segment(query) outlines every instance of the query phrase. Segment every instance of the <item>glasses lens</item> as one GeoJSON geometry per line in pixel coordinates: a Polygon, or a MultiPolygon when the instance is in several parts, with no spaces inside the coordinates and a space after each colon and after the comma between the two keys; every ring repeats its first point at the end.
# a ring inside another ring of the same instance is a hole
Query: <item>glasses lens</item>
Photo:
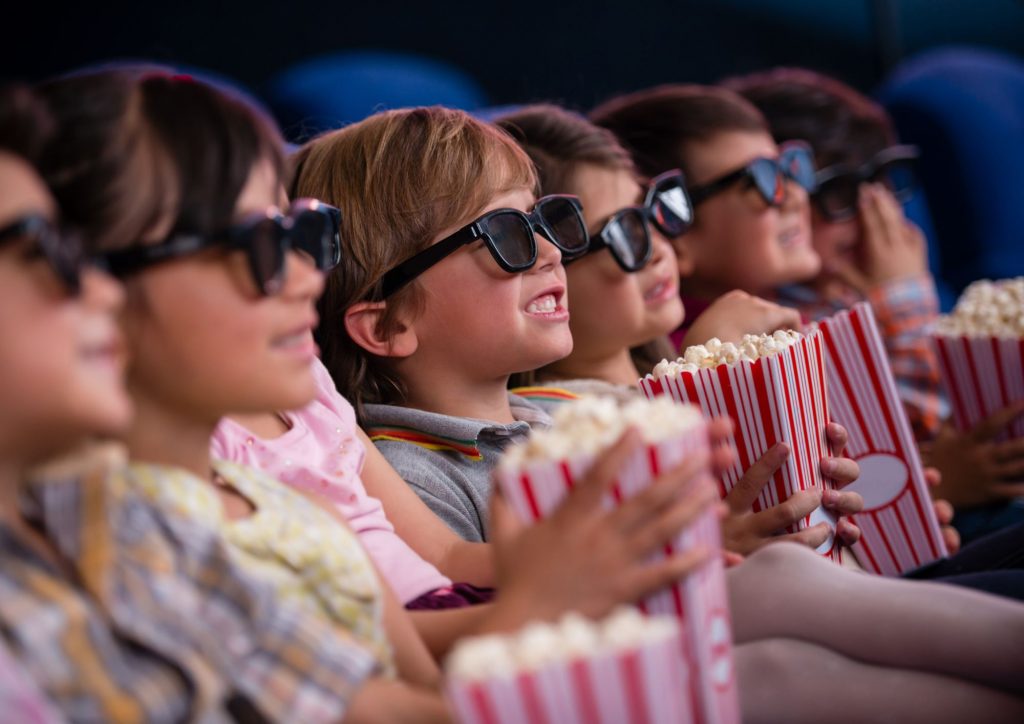
{"type": "Polygon", "coordinates": [[[31,235],[54,272],[72,295],[77,295],[80,290],[80,275],[83,262],[84,254],[79,237],[61,233],[58,229],[48,224],[41,224],[36,228],[32,230],[31,235]]]}
{"type": "Polygon", "coordinates": [[[750,177],[755,187],[768,205],[780,205],[783,199],[784,186],[780,177],[781,168],[778,162],[774,160],[760,158],[754,160],[747,168],[750,177]]]}
{"type": "Polygon", "coordinates": [[[900,201],[905,201],[910,198],[916,185],[916,179],[912,162],[908,160],[900,160],[891,162],[882,166],[875,175],[874,179],[885,184],[900,201]]]}
{"type": "Polygon", "coordinates": [[[292,248],[308,257],[313,264],[320,270],[328,270],[336,264],[337,251],[334,245],[333,224],[327,215],[313,211],[304,211],[293,217],[289,233],[292,248]]]}
{"type": "Polygon", "coordinates": [[[623,209],[606,226],[604,237],[613,254],[624,270],[632,272],[639,271],[648,261],[651,254],[651,240],[643,214],[639,209],[623,209]]]}
{"type": "Polygon", "coordinates": [[[489,217],[486,221],[484,231],[490,238],[490,249],[502,266],[508,271],[523,271],[529,268],[536,262],[537,252],[536,242],[529,224],[521,214],[513,212],[500,212],[489,217]]]}
{"type": "Polygon", "coordinates": [[[693,212],[690,200],[685,191],[681,178],[673,178],[661,183],[656,186],[651,206],[652,218],[660,231],[670,237],[676,237],[682,235],[692,223],[693,217],[693,212]]]}
{"type": "Polygon", "coordinates": [[[849,174],[832,178],[822,183],[815,194],[814,199],[822,213],[829,219],[838,220],[854,216],[857,212],[858,192],[858,183],[857,178],[849,174]]]}
{"type": "Polygon", "coordinates": [[[575,257],[585,252],[589,241],[584,223],[574,204],[569,199],[553,198],[544,200],[538,205],[537,210],[543,222],[550,230],[554,237],[551,241],[563,252],[566,257],[575,257]]]}
{"type": "Polygon", "coordinates": [[[259,289],[265,294],[274,294],[279,291],[284,281],[284,230],[279,221],[266,219],[258,222],[245,231],[245,243],[254,279],[259,289]]]}
{"type": "Polygon", "coordinates": [[[813,192],[816,185],[815,175],[816,175],[813,159],[810,150],[802,146],[791,146],[783,149],[779,161],[783,174],[809,192],[813,192]]]}

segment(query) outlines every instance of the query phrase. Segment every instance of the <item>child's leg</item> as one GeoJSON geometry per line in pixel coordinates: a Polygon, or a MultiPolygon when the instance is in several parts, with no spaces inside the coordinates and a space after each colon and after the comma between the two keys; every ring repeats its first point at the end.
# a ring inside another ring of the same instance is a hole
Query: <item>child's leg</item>
{"type": "Polygon", "coordinates": [[[881,578],[843,569],[800,546],[780,543],[767,546],[728,572],[735,640],[740,643],[775,638],[788,638],[812,642],[851,658],[881,666],[931,672],[963,678],[1010,691],[1024,691],[1024,604],[942,584],[881,578]]]}
{"type": "Polygon", "coordinates": [[[778,722],[788,724],[828,722],[832,724],[872,722],[914,723],[1024,721],[1024,700],[984,686],[941,675],[865,664],[807,642],[788,639],[767,639],[736,647],[737,674],[744,722],[750,724],[778,722]]]}

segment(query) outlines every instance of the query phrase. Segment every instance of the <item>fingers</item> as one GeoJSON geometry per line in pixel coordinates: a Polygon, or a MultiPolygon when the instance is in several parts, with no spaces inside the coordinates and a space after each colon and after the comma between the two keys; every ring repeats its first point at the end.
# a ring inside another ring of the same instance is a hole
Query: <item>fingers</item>
{"type": "Polygon", "coordinates": [[[651,553],[661,548],[717,501],[717,493],[710,479],[705,478],[687,495],[656,518],[638,529],[629,545],[636,558],[644,559],[651,553]]]}
{"type": "Polygon", "coordinates": [[[842,492],[830,489],[825,489],[822,493],[822,503],[826,509],[840,516],[847,516],[855,514],[859,512],[863,509],[864,501],[860,494],[852,492],[842,492]]]}
{"type": "Polygon", "coordinates": [[[872,184],[872,191],[883,226],[886,232],[886,238],[887,246],[891,246],[903,238],[905,229],[905,219],[900,204],[890,190],[882,184],[872,184]]]}
{"type": "Polygon", "coordinates": [[[620,437],[618,441],[599,456],[585,477],[571,492],[564,503],[559,508],[556,514],[565,515],[583,514],[597,510],[604,495],[615,483],[628,458],[641,445],[641,437],[636,429],[630,428],[620,437]]]}
{"type": "Polygon", "coordinates": [[[858,463],[852,459],[840,457],[823,458],[820,463],[820,469],[823,475],[834,483],[837,487],[841,488],[849,484],[858,479],[860,472],[858,463]]]}
{"type": "Polygon", "coordinates": [[[841,456],[848,442],[848,434],[846,428],[835,422],[831,422],[826,425],[825,434],[833,455],[841,456]]]}
{"type": "Polygon", "coordinates": [[[923,470],[925,482],[930,487],[937,487],[941,484],[942,478],[941,472],[937,468],[931,467],[925,467],[923,470]]]}
{"type": "Polygon", "coordinates": [[[993,439],[1007,426],[1024,412],[1024,401],[1004,408],[994,413],[972,429],[968,436],[975,442],[985,442],[993,439]]]}
{"type": "Polygon", "coordinates": [[[732,511],[739,513],[748,511],[763,489],[766,484],[785,461],[789,454],[789,447],[784,443],[778,443],[761,456],[744,474],[725,498],[727,503],[732,511]]]}
{"type": "Polygon", "coordinates": [[[872,254],[878,254],[883,252],[886,245],[886,233],[885,224],[879,204],[877,195],[871,184],[862,184],[859,188],[858,203],[864,236],[864,242],[865,250],[872,254]]]}
{"type": "Polygon", "coordinates": [[[840,519],[837,523],[836,530],[836,534],[844,545],[851,546],[858,542],[861,537],[861,531],[858,526],[846,519],[840,519]]]}
{"type": "Polygon", "coordinates": [[[952,522],[954,515],[954,509],[951,503],[943,499],[933,500],[933,505],[937,520],[941,526],[947,526],[952,522]]]}
{"type": "Polygon", "coordinates": [[[948,552],[951,555],[960,550],[961,546],[961,539],[957,530],[950,526],[943,526],[941,530],[942,536],[948,552]]]}
{"type": "Polygon", "coordinates": [[[821,504],[821,490],[800,490],[782,503],[752,515],[751,518],[754,529],[764,536],[770,535],[795,525],[806,517],[821,504]]]}
{"type": "MultiPolygon", "coordinates": [[[[608,524],[616,530],[627,532],[650,525],[651,517],[658,516],[662,511],[681,500],[689,499],[694,493],[702,493],[700,489],[711,486],[706,472],[708,463],[708,453],[700,452],[691,455],[679,466],[661,475],[650,485],[639,492],[607,515],[608,524]]],[[[717,498],[717,493],[711,487],[710,493],[717,498]]]]}
{"type": "Polygon", "coordinates": [[[635,600],[666,587],[684,578],[711,560],[711,551],[703,546],[696,546],[691,549],[640,567],[636,567],[627,580],[628,594],[629,600],[635,600]]]}
{"type": "Polygon", "coordinates": [[[991,447],[990,456],[993,461],[998,463],[1013,462],[1017,462],[1024,459],[1024,438],[993,444],[991,447]]]}
{"type": "Polygon", "coordinates": [[[827,523],[820,523],[816,525],[797,532],[797,533],[782,535],[772,539],[774,541],[788,541],[797,543],[816,549],[828,540],[831,530],[827,523]]]}

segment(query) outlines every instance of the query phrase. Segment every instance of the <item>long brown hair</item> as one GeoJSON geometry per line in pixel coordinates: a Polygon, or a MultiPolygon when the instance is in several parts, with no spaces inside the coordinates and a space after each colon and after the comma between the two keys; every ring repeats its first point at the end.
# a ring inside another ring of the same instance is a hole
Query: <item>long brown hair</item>
{"type": "MultiPolygon", "coordinates": [[[[317,337],[323,360],[341,393],[354,405],[361,418],[364,403],[401,403],[404,399],[403,383],[386,358],[372,355],[352,340],[345,327],[345,312],[356,302],[381,299],[380,281],[387,270],[431,245],[443,230],[471,221],[496,195],[518,188],[537,189],[537,178],[529,158],[504,132],[461,111],[434,107],[386,111],[312,140],[299,153],[296,174],[291,185],[293,194],[318,198],[342,209],[343,262],[328,275],[319,306],[320,320],[317,337]]],[[[414,281],[388,299],[378,330],[384,337],[393,331],[398,310],[411,310],[415,314],[424,302],[419,285],[414,281]]]]}

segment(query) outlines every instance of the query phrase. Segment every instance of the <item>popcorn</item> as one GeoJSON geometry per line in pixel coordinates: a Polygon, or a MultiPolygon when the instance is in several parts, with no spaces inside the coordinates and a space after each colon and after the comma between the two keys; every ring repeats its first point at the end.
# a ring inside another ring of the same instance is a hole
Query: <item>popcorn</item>
{"type": "MultiPolygon", "coordinates": [[[[828,453],[824,430],[829,420],[821,332],[812,328],[805,335],[793,330],[777,331],[770,335],[747,335],[736,345],[713,338],[703,345],[690,346],[676,362],[662,361],[652,373],[639,381],[640,390],[650,399],[665,397],[684,403],[697,404],[708,418],[727,415],[733,419],[738,461],[721,476],[719,490],[723,498],[737,485],[743,474],[777,442],[786,442],[792,451],[751,506],[755,513],[778,505],[798,491],[833,486],[821,473],[820,462],[828,453]]],[[[800,521],[790,532],[825,521],[834,532],[817,550],[838,562],[840,549],[834,534],[835,518],[822,506],[800,521]]]]}
{"type": "MultiPolygon", "coordinates": [[[[937,354],[943,385],[952,408],[954,423],[959,430],[967,432],[997,411],[1024,399],[1024,276],[1000,281],[981,280],[970,285],[964,292],[951,315],[939,318],[932,339],[937,354]]],[[[1024,438],[1024,419],[1016,418],[1000,435],[999,440],[1010,438],[1024,438]]]]}
{"type": "Polygon", "coordinates": [[[717,338],[712,338],[702,345],[689,346],[680,358],[674,361],[664,360],[654,367],[652,376],[656,379],[677,375],[682,372],[693,373],[700,369],[713,368],[723,364],[734,364],[740,361],[752,362],[778,353],[799,341],[804,335],[794,330],[778,330],[772,334],[744,335],[739,345],[729,342],[723,342],[717,338]]]}
{"type": "MultiPolygon", "coordinates": [[[[572,612],[555,624],[532,623],[516,634],[459,641],[446,663],[445,691],[457,721],[463,724],[521,724],[541,722],[564,724],[596,724],[604,722],[619,724],[675,724],[686,721],[703,721],[709,724],[738,724],[741,715],[735,695],[729,699],[729,707],[707,712],[692,707],[690,677],[694,675],[684,649],[682,627],[674,617],[644,618],[635,609],[621,608],[601,622],[592,622],[572,612]],[[501,640],[501,648],[495,648],[495,640],[501,640]]],[[[718,661],[729,680],[733,680],[730,658],[718,661]]]]}
{"type": "Polygon", "coordinates": [[[490,635],[459,640],[446,662],[446,674],[455,679],[472,681],[511,676],[524,671],[536,671],[551,663],[562,663],[603,654],[621,652],[669,639],[679,634],[679,622],[672,616],[645,617],[634,608],[624,606],[617,609],[603,621],[593,622],[576,613],[568,613],[555,623],[532,622],[516,633],[505,636],[490,635]]]}
{"type": "Polygon", "coordinates": [[[531,460],[557,460],[580,454],[595,454],[615,443],[628,427],[637,427],[645,443],[653,444],[681,434],[702,423],[702,416],[697,408],[690,406],[680,406],[667,399],[649,401],[639,398],[633,399],[621,405],[615,398],[603,396],[590,396],[562,405],[553,416],[554,423],[551,429],[535,431],[526,443],[509,448],[499,464],[503,468],[516,468],[531,460]]]}
{"type": "Polygon", "coordinates": [[[936,334],[944,336],[952,336],[1018,338],[1024,337],[1024,276],[999,281],[979,280],[968,286],[961,296],[951,314],[940,318],[936,325],[936,334]]]}
{"type": "MultiPolygon", "coordinates": [[[[566,657],[579,656],[572,664],[552,660],[548,652],[553,646],[549,633],[533,628],[523,634],[537,650],[523,655],[528,665],[543,664],[544,669],[524,683],[522,672],[513,679],[494,680],[448,689],[454,706],[463,721],[508,724],[539,720],[569,724],[695,721],[728,722],[740,720],[732,661],[728,601],[721,555],[721,531],[715,508],[708,507],[652,556],[651,562],[701,547],[713,552],[710,560],[697,571],[637,601],[638,611],[651,617],[667,615],[682,631],[669,642],[648,621],[623,614],[609,621],[599,637],[589,622],[574,616],[562,621],[558,648],[566,657]],[[647,641],[649,635],[658,641],[635,650],[636,641],[647,641]],[[637,687],[642,688],[644,701],[634,701],[637,687]],[[627,699],[640,708],[620,709],[627,699]],[[591,710],[578,704],[580,697],[594,706],[591,710]],[[550,712],[543,718],[533,713],[539,709],[550,712]],[[623,675],[630,695],[623,697],[623,675]],[[632,644],[630,651],[608,654],[632,644]]],[[[495,471],[495,482],[513,512],[526,523],[544,519],[560,507],[574,486],[585,479],[600,451],[616,442],[628,425],[637,427],[646,444],[628,453],[602,503],[609,510],[624,504],[654,484],[660,474],[709,449],[706,425],[698,409],[666,399],[655,400],[590,397],[566,403],[557,410],[551,430],[535,432],[529,442],[508,451],[495,471]]]]}

